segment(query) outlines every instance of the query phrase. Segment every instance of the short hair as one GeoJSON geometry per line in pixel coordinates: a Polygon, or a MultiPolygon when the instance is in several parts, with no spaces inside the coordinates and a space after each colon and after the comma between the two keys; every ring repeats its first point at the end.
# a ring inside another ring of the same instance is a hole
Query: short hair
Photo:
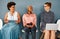
{"type": "Polygon", "coordinates": [[[48,7],[49,5],[50,9],[52,4],[51,3],[51,2],[46,2],[45,5],[46,3],[48,7]]]}
{"type": "Polygon", "coordinates": [[[30,7],[33,11],[33,6],[31,4],[30,6],[29,4],[28,9],[30,7]]]}
{"type": "Polygon", "coordinates": [[[15,2],[8,2],[7,7],[9,11],[11,9],[9,9],[12,5],[16,5],[16,3],[15,2]]]}

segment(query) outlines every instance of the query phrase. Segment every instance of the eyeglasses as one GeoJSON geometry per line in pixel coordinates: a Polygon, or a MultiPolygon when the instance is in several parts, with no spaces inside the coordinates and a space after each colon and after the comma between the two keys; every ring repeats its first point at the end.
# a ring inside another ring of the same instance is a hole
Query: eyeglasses
{"type": "Polygon", "coordinates": [[[46,7],[48,6],[43,6],[46,7]]]}
{"type": "Polygon", "coordinates": [[[44,5],[44,7],[49,7],[46,5],[44,5]]]}

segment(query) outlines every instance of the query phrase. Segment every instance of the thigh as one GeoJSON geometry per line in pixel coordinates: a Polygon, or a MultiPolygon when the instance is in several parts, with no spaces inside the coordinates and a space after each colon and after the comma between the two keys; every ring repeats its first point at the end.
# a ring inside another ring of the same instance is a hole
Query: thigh
{"type": "Polygon", "coordinates": [[[32,27],[34,28],[31,28],[31,32],[34,31],[36,31],[36,27],[32,27]]]}
{"type": "Polygon", "coordinates": [[[55,31],[53,29],[51,32],[51,39],[55,39],[55,31]]]}
{"type": "Polygon", "coordinates": [[[51,30],[51,35],[55,35],[55,31],[53,30],[51,30]]]}
{"type": "Polygon", "coordinates": [[[24,31],[26,32],[30,32],[30,29],[26,27],[24,27],[24,31]]]}
{"type": "Polygon", "coordinates": [[[32,39],[36,39],[36,27],[35,27],[31,29],[32,39]]]}
{"type": "Polygon", "coordinates": [[[47,30],[42,31],[46,34],[44,35],[49,35],[51,33],[49,32],[51,31],[47,30]]]}
{"type": "Polygon", "coordinates": [[[31,33],[32,35],[36,35],[36,27],[35,27],[31,29],[31,33]]]}
{"type": "Polygon", "coordinates": [[[48,30],[44,30],[45,36],[44,34],[44,39],[49,39],[50,33],[50,31],[48,30]]]}

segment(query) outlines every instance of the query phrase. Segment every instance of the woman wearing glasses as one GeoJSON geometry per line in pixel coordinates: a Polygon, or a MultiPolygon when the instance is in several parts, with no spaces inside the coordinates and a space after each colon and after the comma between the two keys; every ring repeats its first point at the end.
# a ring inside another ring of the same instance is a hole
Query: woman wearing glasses
{"type": "Polygon", "coordinates": [[[50,10],[51,8],[51,3],[50,2],[46,2],[44,5],[44,11],[40,14],[41,22],[41,30],[45,33],[44,38],[45,39],[55,39],[55,31],[53,30],[45,30],[46,24],[47,23],[54,23],[54,13],[50,10]]]}

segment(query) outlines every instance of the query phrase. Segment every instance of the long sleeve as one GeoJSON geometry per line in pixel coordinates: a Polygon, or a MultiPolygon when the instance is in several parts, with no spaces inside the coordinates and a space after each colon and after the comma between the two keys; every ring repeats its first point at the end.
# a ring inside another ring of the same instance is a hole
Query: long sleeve
{"type": "Polygon", "coordinates": [[[35,25],[36,27],[36,23],[37,19],[35,14],[34,16],[34,21],[33,22],[35,25]]]}
{"type": "Polygon", "coordinates": [[[40,21],[43,22],[44,22],[44,16],[42,12],[40,15],[40,21]]]}
{"type": "Polygon", "coordinates": [[[52,22],[54,22],[55,16],[53,12],[52,17],[52,22]]]}
{"type": "Polygon", "coordinates": [[[23,22],[23,26],[25,26],[26,25],[25,16],[24,14],[22,18],[23,22]]]}

